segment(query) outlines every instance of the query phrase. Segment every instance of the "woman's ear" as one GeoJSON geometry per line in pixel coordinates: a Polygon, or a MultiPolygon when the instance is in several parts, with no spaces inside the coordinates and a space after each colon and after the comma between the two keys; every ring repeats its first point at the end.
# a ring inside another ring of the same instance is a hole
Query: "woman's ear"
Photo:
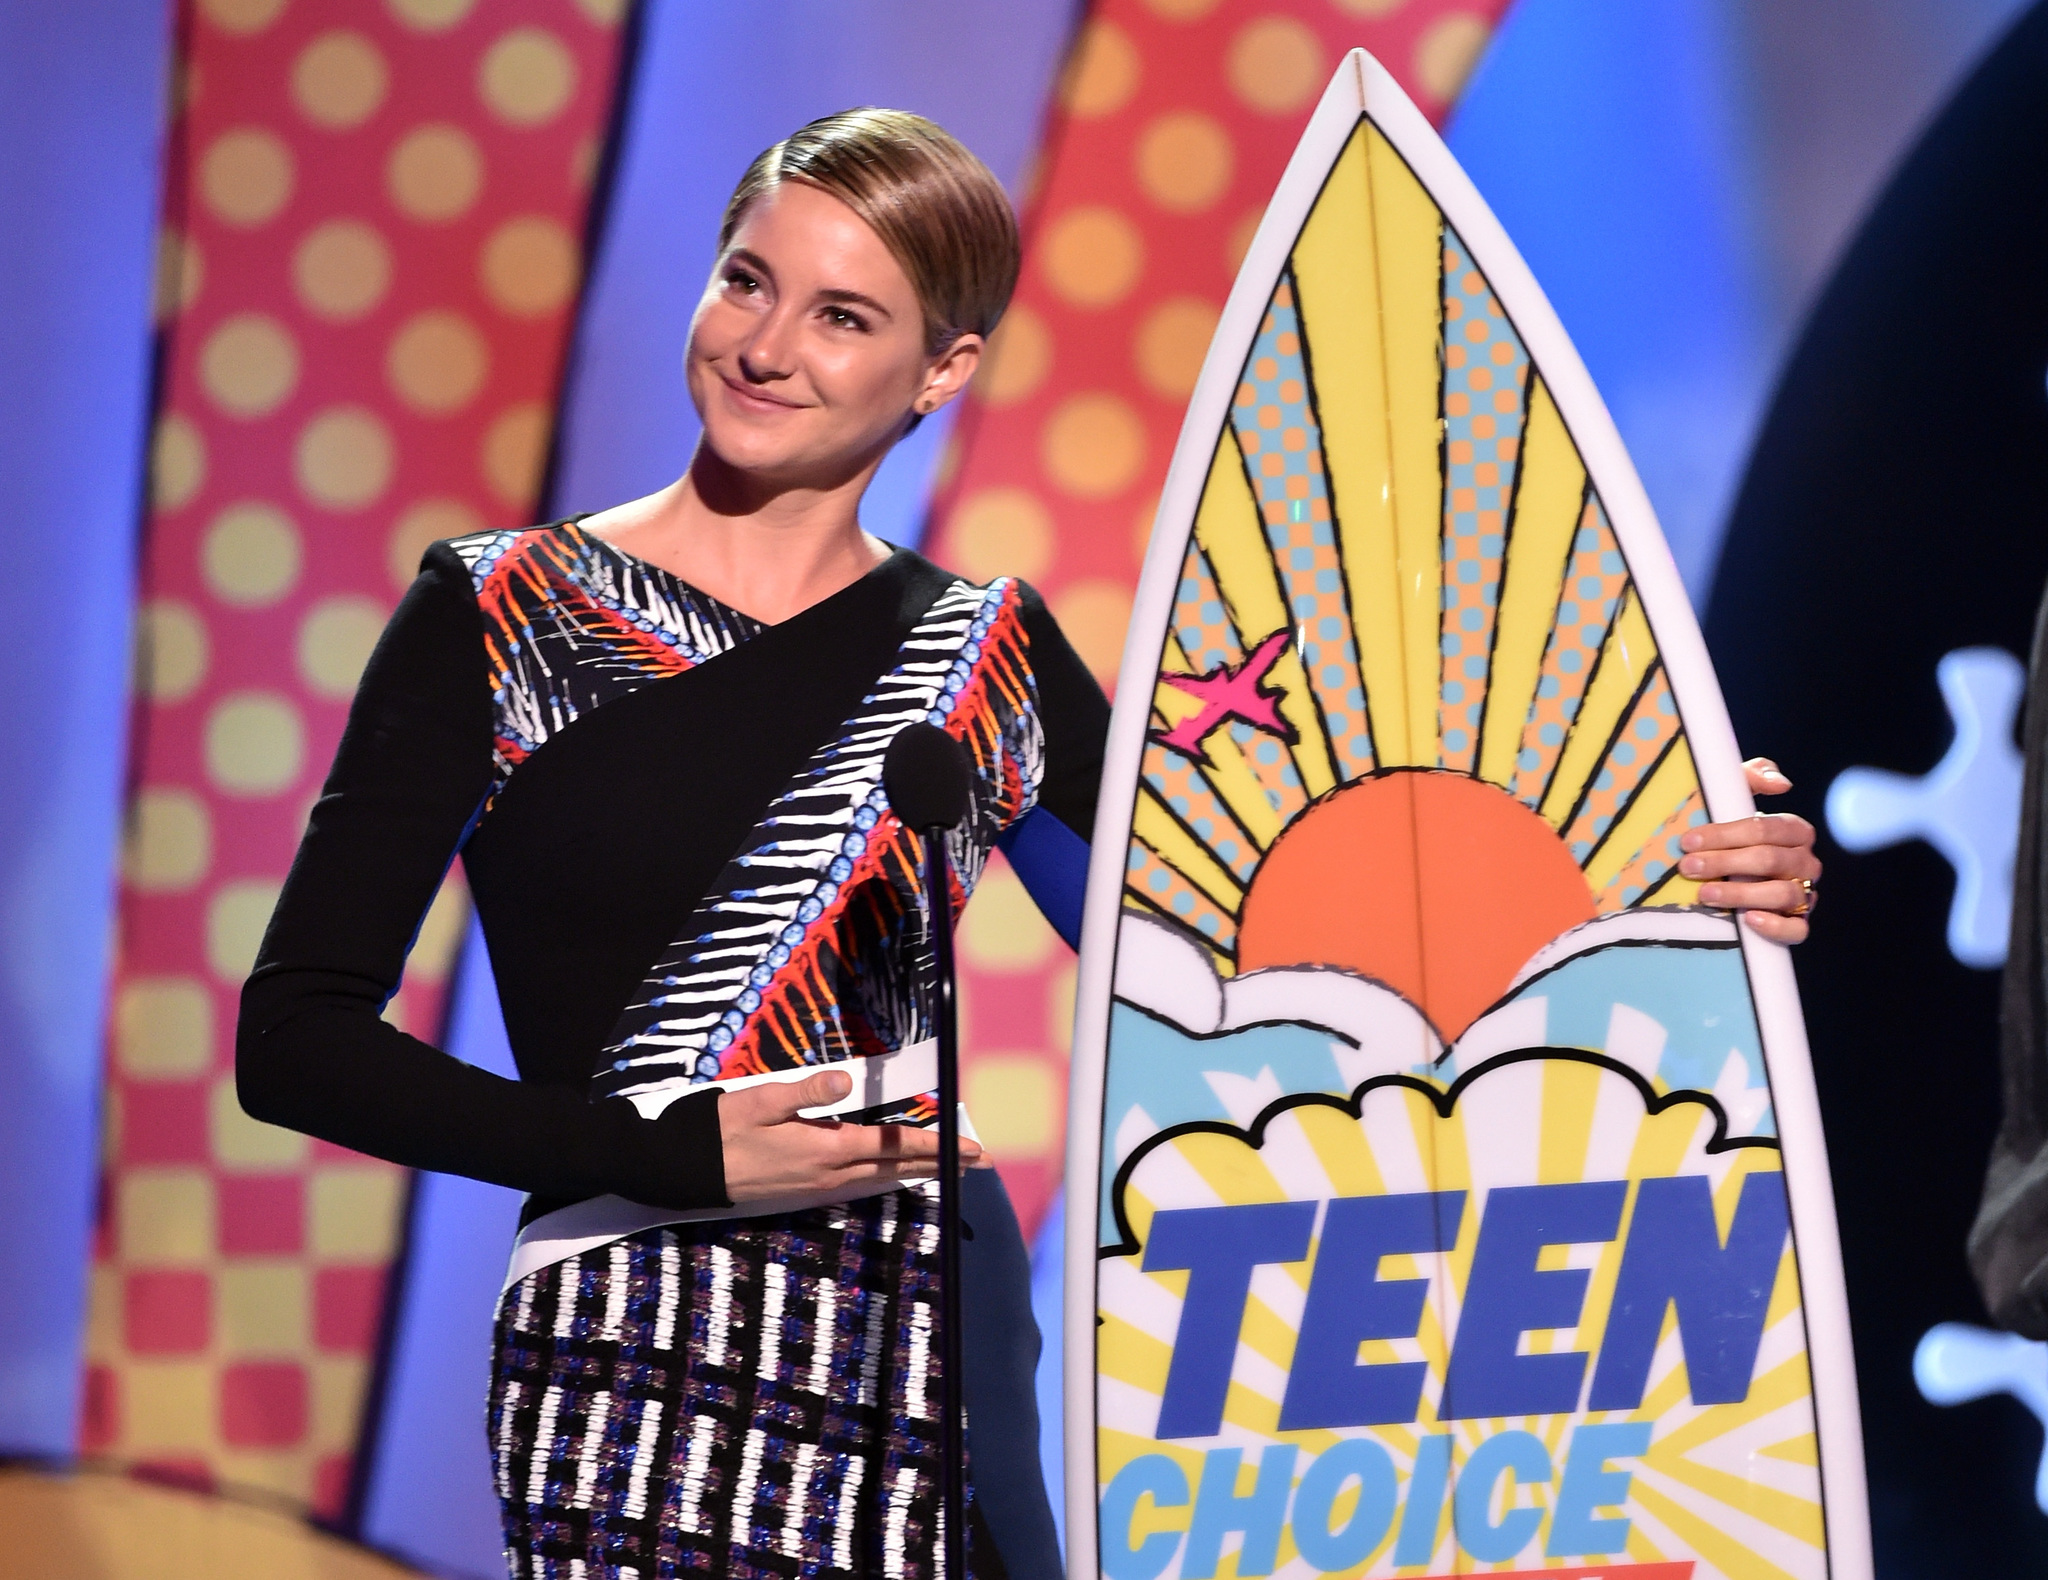
{"type": "Polygon", "coordinates": [[[986,345],[985,337],[974,334],[963,334],[934,359],[928,370],[924,385],[913,403],[913,412],[920,416],[929,415],[950,402],[964,390],[980,365],[986,345]]]}

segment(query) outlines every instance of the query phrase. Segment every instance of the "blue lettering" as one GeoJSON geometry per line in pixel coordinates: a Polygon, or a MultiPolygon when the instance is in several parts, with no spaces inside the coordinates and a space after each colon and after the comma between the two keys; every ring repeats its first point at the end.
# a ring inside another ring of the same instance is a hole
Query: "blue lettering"
{"type": "Polygon", "coordinates": [[[1276,1203],[1162,1211],[1153,1216],[1143,1264],[1144,1272],[1186,1270],[1189,1276],[1155,1434],[1160,1439],[1212,1436],[1220,1429],[1252,1271],[1257,1264],[1297,1262],[1307,1256],[1316,1210],[1314,1202],[1276,1203]]]}
{"type": "Polygon", "coordinates": [[[1588,1356],[1581,1351],[1518,1355],[1523,1332],[1576,1327],[1590,1274],[1589,1269],[1538,1270],[1537,1259],[1544,1246],[1606,1241],[1616,1232],[1627,1188],[1624,1181],[1495,1188],[1489,1195],[1461,1309],[1453,1354],[1446,1371],[1441,1418],[1451,1420],[1569,1413],[1575,1409],[1588,1356]]]}
{"type": "Polygon", "coordinates": [[[1155,1531],[1133,1547],[1130,1530],[1141,1498],[1149,1493],[1156,1508],[1185,1507],[1190,1500],[1186,1474],[1172,1458],[1158,1453],[1135,1458],[1122,1467],[1103,1494],[1100,1509],[1100,1540],[1102,1568],[1110,1580],[1155,1580],[1170,1563],[1181,1539],[1179,1531],[1155,1531]]]}
{"type": "Polygon", "coordinates": [[[1495,1485],[1511,1473],[1516,1482],[1548,1484],[1551,1474],[1551,1459],[1541,1440],[1526,1431],[1506,1431],[1490,1437],[1472,1452],[1457,1479],[1454,1501],[1454,1522],[1458,1543],[1472,1558],[1485,1563],[1512,1559],[1529,1543],[1542,1519],[1542,1509],[1513,1507],[1514,1482],[1507,1489],[1502,1517],[1496,1524],[1490,1518],[1495,1485]]]}
{"type": "Polygon", "coordinates": [[[1649,1422],[1583,1423],[1574,1429],[1545,1552],[1548,1557],[1619,1554],[1625,1552],[1631,1522],[1625,1518],[1595,1518],[1595,1509],[1626,1504],[1632,1479],[1630,1472],[1606,1469],[1608,1460],[1642,1456],[1649,1447],[1652,1429],[1649,1422]]]}
{"type": "Polygon", "coordinates": [[[1782,1172],[1760,1170],[1745,1177],[1726,1245],[1720,1242],[1709,1181],[1698,1174],[1641,1181],[1588,1404],[1589,1410],[1634,1410],[1640,1405],[1668,1306],[1674,1303],[1693,1401],[1700,1405],[1740,1402],[1746,1396],[1789,1224],[1782,1172]]]}
{"type": "Polygon", "coordinates": [[[1427,1368],[1424,1362],[1360,1365],[1358,1348],[1365,1340],[1409,1338],[1417,1333],[1428,1287],[1428,1279],[1380,1280],[1379,1261],[1386,1255],[1440,1251],[1455,1243],[1464,1203],[1463,1191],[1335,1198],[1329,1202],[1278,1424],[1281,1432],[1414,1421],[1427,1368]]]}
{"type": "Polygon", "coordinates": [[[1235,1574],[1247,1577],[1271,1574],[1276,1564],[1298,1449],[1292,1444],[1268,1444],[1261,1458],[1253,1492],[1240,1496],[1235,1489],[1243,1451],[1237,1447],[1207,1451],[1180,1572],[1185,1580],[1207,1580],[1215,1574],[1225,1536],[1232,1531],[1244,1534],[1235,1574]]]}
{"type": "Polygon", "coordinates": [[[1298,1552],[1318,1571],[1332,1573],[1358,1567],[1379,1545],[1391,1526],[1398,1496],[1397,1476],[1391,1457],[1380,1444],[1367,1438],[1342,1441],[1316,1458],[1302,1479],[1296,1496],[1291,1527],[1298,1552]],[[1357,1503],[1349,1519],[1341,1528],[1331,1529],[1331,1517],[1341,1492],[1354,1478],[1358,1483],[1357,1503]]]}
{"type": "Polygon", "coordinates": [[[1421,1437],[1417,1445],[1394,1558],[1396,1568],[1428,1564],[1435,1551],[1449,1479],[1452,1439],[1448,1434],[1421,1437]]]}

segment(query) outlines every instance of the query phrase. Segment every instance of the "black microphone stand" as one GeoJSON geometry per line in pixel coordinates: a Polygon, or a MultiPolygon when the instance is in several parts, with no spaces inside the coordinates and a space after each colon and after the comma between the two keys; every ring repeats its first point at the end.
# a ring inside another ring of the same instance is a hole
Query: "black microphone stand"
{"type": "Polygon", "coordinates": [[[958,1045],[949,868],[944,827],[924,829],[924,871],[935,978],[934,1003],[938,1049],[942,1404],[941,1456],[945,1580],[966,1580],[966,1515],[962,1383],[960,1157],[958,1045]]]}
{"type": "Polygon", "coordinates": [[[897,817],[923,839],[923,886],[934,981],[931,998],[938,1063],[941,1304],[939,1310],[942,1419],[940,1437],[944,1580],[967,1580],[965,1444],[963,1426],[963,1347],[960,1191],[960,1094],[950,872],[945,834],[966,817],[972,798],[973,770],[963,746],[935,724],[921,721],[905,725],[890,742],[883,767],[883,788],[897,817]]]}

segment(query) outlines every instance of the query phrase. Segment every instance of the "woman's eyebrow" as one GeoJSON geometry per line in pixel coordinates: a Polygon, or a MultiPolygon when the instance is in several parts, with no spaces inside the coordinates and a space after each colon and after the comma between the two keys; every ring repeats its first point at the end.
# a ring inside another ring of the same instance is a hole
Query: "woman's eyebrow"
{"type": "MultiPolygon", "coordinates": [[[[885,305],[864,293],[845,288],[824,288],[817,292],[818,300],[836,304],[860,306],[893,323],[893,315],[885,305]]],[[[728,252],[726,261],[742,263],[772,281],[775,277],[775,271],[765,258],[747,248],[737,247],[728,252]]]]}
{"type": "Polygon", "coordinates": [[[885,319],[893,320],[893,314],[879,301],[856,291],[836,288],[824,288],[817,293],[819,299],[828,302],[861,306],[885,319]]]}

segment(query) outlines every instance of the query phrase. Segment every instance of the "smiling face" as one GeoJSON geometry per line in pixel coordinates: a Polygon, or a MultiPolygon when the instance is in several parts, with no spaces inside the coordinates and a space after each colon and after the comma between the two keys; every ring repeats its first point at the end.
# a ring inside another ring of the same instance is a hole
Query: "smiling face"
{"type": "Polygon", "coordinates": [[[784,181],[749,203],[697,309],[685,362],[690,391],[703,425],[703,444],[724,465],[766,486],[833,488],[875,465],[918,413],[934,410],[960,392],[978,363],[982,338],[964,335],[936,357],[928,354],[925,316],[908,275],[875,232],[839,199],[799,181],[784,181]]]}

